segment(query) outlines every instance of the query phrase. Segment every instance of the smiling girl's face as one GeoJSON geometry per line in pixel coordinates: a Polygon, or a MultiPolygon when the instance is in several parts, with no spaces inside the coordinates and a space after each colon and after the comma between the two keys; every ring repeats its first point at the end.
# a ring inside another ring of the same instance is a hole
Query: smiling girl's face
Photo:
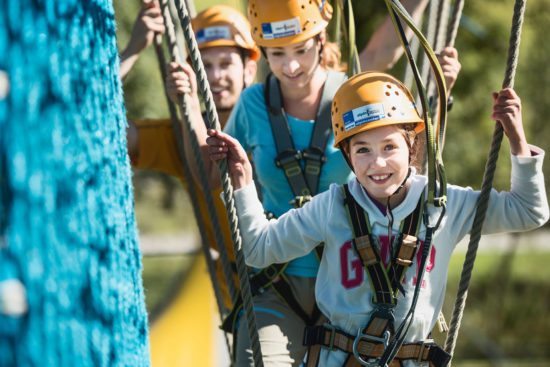
{"type": "MultiPolygon", "coordinates": [[[[388,197],[395,193],[407,176],[409,169],[410,143],[407,142],[407,135],[403,128],[398,125],[388,125],[365,131],[350,137],[349,146],[345,149],[358,180],[372,198],[383,204],[387,202],[388,197]]],[[[392,201],[393,206],[397,205],[405,198],[406,190],[401,190],[392,201]]]]}
{"type": "Polygon", "coordinates": [[[321,42],[318,37],[314,37],[302,42],[281,47],[269,47],[265,48],[265,54],[271,70],[275,76],[280,81],[282,88],[302,88],[308,85],[312,78],[316,69],[319,65],[319,57],[321,42]]]}

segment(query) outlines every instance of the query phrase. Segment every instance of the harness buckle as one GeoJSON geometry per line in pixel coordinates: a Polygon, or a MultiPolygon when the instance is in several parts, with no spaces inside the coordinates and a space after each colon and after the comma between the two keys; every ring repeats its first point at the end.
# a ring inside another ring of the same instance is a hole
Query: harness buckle
{"type": "Polygon", "coordinates": [[[313,147],[310,147],[302,151],[302,158],[307,161],[305,168],[306,173],[312,175],[318,175],[321,170],[321,166],[326,160],[326,156],[325,158],[324,152],[317,148],[313,147]]]}
{"type": "Polygon", "coordinates": [[[329,323],[324,323],[323,325],[325,328],[330,330],[330,335],[328,348],[330,349],[328,350],[333,350],[334,346],[334,342],[336,333],[336,329],[335,326],[329,323]]]}
{"type": "Polygon", "coordinates": [[[289,163],[291,163],[299,161],[302,157],[302,153],[299,151],[293,149],[289,149],[284,151],[277,155],[275,159],[275,163],[277,167],[281,167],[285,168],[289,163]]]}
{"type": "Polygon", "coordinates": [[[426,358],[424,358],[424,360],[427,360],[428,358],[430,347],[429,343],[430,344],[434,344],[434,340],[430,338],[428,338],[421,341],[419,354],[417,360],[418,364],[419,363],[423,362],[424,351],[424,349],[425,345],[428,349],[427,348],[428,353],[426,354],[426,358]]]}
{"type": "Polygon", "coordinates": [[[304,194],[306,195],[298,196],[297,196],[292,200],[288,203],[290,204],[295,208],[300,208],[306,204],[307,202],[311,201],[312,197],[309,193],[309,189],[306,194],[306,191],[304,194]]]}
{"type": "Polygon", "coordinates": [[[378,367],[379,365],[380,358],[373,358],[368,361],[363,359],[360,354],[358,350],[359,342],[362,340],[368,341],[376,343],[380,343],[384,345],[384,349],[388,346],[389,342],[390,335],[390,331],[386,330],[381,337],[378,337],[363,333],[361,328],[359,328],[356,338],[354,340],[352,350],[353,354],[356,359],[362,366],[373,367],[378,367]]]}
{"type": "Polygon", "coordinates": [[[326,160],[326,156],[325,156],[323,151],[315,147],[307,147],[309,148],[303,150],[302,153],[302,158],[308,160],[316,161],[319,162],[325,162],[326,160]]]}

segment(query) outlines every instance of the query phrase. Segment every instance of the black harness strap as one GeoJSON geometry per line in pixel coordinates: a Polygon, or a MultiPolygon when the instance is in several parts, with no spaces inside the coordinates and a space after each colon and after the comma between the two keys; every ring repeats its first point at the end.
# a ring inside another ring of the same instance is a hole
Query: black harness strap
{"type": "Polygon", "coordinates": [[[346,77],[344,73],[329,71],[324,85],[320,103],[309,147],[301,152],[296,150],[282,103],[282,97],[278,80],[270,73],[267,78],[265,85],[265,98],[272,131],[277,149],[276,165],[283,169],[295,197],[310,196],[315,195],[318,191],[319,179],[322,165],[326,159],[324,152],[331,133],[331,102],[337,89],[344,81],[346,77]],[[301,161],[304,160],[304,169],[302,170],[301,161]]]}
{"type": "Polygon", "coordinates": [[[349,191],[348,184],[344,185],[345,203],[348,208],[350,218],[354,231],[356,237],[352,241],[355,250],[369,276],[375,295],[373,301],[376,304],[392,306],[396,304],[397,291],[401,288],[401,282],[406,269],[410,266],[418,245],[418,241],[415,236],[418,230],[423,209],[423,194],[421,197],[414,211],[406,218],[402,224],[402,228],[397,242],[398,246],[391,262],[386,270],[382,262],[378,250],[375,248],[377,241],[372,235],[369,222],[368,217],[363,209],[355,200],[349,191]]]}
{"type": "MultiPolygon", "coordinates": [[[[375,308],[367,325],[357,336],[357,342],[365,341],[382,345],[386,345],[394,331],[394,319],[393,310],[397,303],[397,292],[402,289],[401,282],[406,270],[411,265],[419,243],[416,236],[419,229],[424,206],[424,195],[421,196],[415,209],[402,223],[399,234],[397,238],[400,243],[393,254],[387,268],[383,265],[377,244],[377,240],[372,234],[370,223],[367,212],[360,206],[350,193],[348,185],[343,186],[345,197],[345,203],[348,208],[350,218],[354,231],[353,246],[369,277],[374,293],[373,301],[375,308]]],[[[354,350],[343,366],[353,366],[356,362],[357,350],[354,350]]]]}

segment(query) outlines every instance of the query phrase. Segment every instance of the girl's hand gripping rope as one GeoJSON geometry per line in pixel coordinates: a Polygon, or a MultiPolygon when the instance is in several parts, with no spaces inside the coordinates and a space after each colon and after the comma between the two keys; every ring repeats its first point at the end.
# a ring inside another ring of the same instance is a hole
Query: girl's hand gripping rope
{"type": "Polygon", "coordinates": [[[512,88],[506,88],[498,92],[493,92],[493,111],[491,116],[493,120],[498,121],[501,125],[505,133],[509,140],[511,153],[517,156],[531,156],[530,149],[528,145],[523,127],[521,111],[521,100],[512,88]]]}
{"type": "Polygon", "coordinates": [[[240,143],[229,135],[225,133],[211,129],[207,131],[208,137],[206,141],[209,147],[209,154],[212,161],[217,162],[227,158],[227,168],[235,190],[245,187],[253,182],[253,178],[252,167],[246,153],[240,143]]]}

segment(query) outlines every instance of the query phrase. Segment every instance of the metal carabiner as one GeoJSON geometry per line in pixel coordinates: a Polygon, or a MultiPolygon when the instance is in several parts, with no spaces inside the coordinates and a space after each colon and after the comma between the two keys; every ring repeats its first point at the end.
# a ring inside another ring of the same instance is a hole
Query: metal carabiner
{"type": "Polygon", "coordinates": [[[378,337],[362,333],[362,328],[359,328],[357,335],[353,343],[352,351],[354,356],[359,363],[363,366],[370,367],[379,367],[380,358],[373,359],[372,361],[367,361],[362,358],[358,351],[358,345],[360,340],[365,340],[369,341],[382,343],[384,346],[384,350],[388,346],[389,342],[390,334],[389,330],[385,331],[382,337],[378,337]]]}

